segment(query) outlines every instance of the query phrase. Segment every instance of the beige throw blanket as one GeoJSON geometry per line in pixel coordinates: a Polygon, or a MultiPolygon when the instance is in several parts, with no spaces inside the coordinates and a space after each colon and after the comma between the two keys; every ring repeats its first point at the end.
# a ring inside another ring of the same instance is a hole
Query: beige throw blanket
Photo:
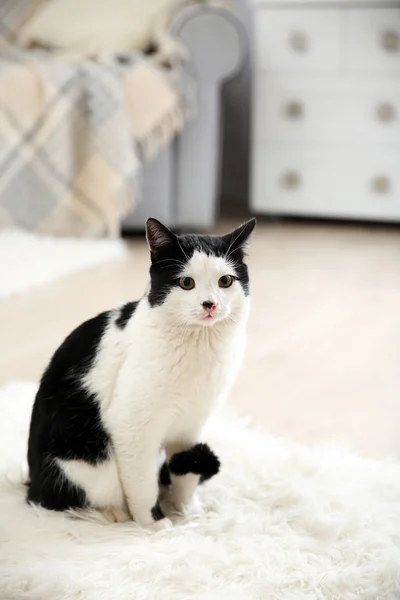
{"type": "Polygon", "coordinates": [[[117,236],[122,216],[132,209],[139,196],[138,178],[142,162],[150,158],[181,129],[191,110],[191,84],[180,70],[162,69],[138,53],[101,57],[92,60],[83,58],[63,60],[41,50],[27,51],[16,49],[8,36],[0,48],[0,227],[21,227],[37,232],[73,236],[117,236]]]}

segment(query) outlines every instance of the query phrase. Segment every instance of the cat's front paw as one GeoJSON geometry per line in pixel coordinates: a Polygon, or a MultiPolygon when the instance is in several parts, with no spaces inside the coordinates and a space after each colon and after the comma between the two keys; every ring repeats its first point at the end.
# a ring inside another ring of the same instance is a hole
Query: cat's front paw
{"type": "MultiPolygon", "coordinates": [[[[179,476],[183,476],[192,473],[200,476],[200,483],[209,480],[219,472],[220,466],[220,462],[218,458],[206,443],[199,443],[186,450],[177,453],[172,456],[168,465],[168,471],[174,475],[179,476]]],[[[160,476],[166,477],[166,473],[161,471],[160,476]]],[[[165,470],[165,466],[161,468],[165,470]]]]}
{"type": "Polygon", "coordinates": [[[169,529],[173,527],[172,521],[168,517],[164,517],[158,520],[149,520],[145,521],[135,520],[136,524],[141,528],[145,530],[151,531],[155,531],[155,532],[164,530],[169,529]]]}
{"type": "Polygon", "coordinates": [[[101,509],[101,512],[108,522],[113,523],[123,523],[131,520],[131,518],[127,511],[121,508],[117,507],[109,507],[101,509]]]}
{"type": "Polygon", "coordinates": [[[142,515],[142,518],[136,517],[136,522],[142,527],[149,530],[154,531],[159,531],[172,528],[172,523],[170,519],[166,518],[161,508],[159,500],[152,509],[150,515],[142,515]]]}
{"type": "Polygon", "coordinates": [[[176,512],[186,517],[199,515],[201,513],[202,505],[196,492],[193,493],[189,498],[183,494],[179,493],[175,488],[172,493],[172,503],[174,508],[176,512]]]}
{"type": "Polygon", "coordinates": [[[165,530],[170,529],[173,527],[172,521],[169,518],[165,517],[162,519],[154,522],[150,525],[148,526],[148,530],[149,529],[156,532],[165,530]]]}

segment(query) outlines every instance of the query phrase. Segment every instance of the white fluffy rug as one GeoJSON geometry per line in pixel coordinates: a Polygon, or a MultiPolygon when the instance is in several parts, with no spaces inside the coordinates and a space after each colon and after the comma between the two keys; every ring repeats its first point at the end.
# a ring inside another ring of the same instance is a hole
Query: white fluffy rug
{"type": "Polygon", "coordinates": [[[24,291],[29,288],[50,282],[68,273],[93,266],[104,261],[124,256],[126,250],[122,240],[106,240],[60,238],[40,236],[17,230],[8,230],[0,233],[0,298],[12,293],[24,291]]]}
{"type": "Polygon", "coordinates": [[[0,390],[0,596],[1,600],[134,600],[138,599],[189,600],[194,598],[204,600],[395,600],[400,598],[400,466],[394,462],[359,459],[346,451],[325,447],[310,448],[269,437],[249,428],[240,420],[226,414],[213,419],[206,436],[223,461],[223,469],[216,478],[204,486],[201,492],[202,510],[185,521],[178,521],[174,529],[159,533],[142,532],[133,524],[106,524],[73,520],[62,515],[29,507],[24,501],[24,488],[4,478],[6,471],[13,482],[26,452],[27,431],[35,385],[30,383],[16,383],[0,390]]]}

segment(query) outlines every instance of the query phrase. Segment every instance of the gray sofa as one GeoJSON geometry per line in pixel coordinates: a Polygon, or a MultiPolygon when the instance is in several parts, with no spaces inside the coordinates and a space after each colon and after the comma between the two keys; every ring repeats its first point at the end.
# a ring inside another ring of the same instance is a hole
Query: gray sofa
{"type": "Polygon", "coordinates": [[[131,214],[126,217],[122,225],[124,231],[142,230],[147,216],[153,216],[178,229],[205,230],[213,225],[217,216],[221,162],[222,121],[221,116],[221,86],[238,71],[245,55],[247,46],[245,30],[240,20],[229,10],[199,4],[187,7],[178,14],[173,23],[173,32],[187,47],[190,57],[188,66],[197,83],[197,114],[168,147],[164,148],[152,163],[147,164],[144,170],[142,200],[131,214]]]}

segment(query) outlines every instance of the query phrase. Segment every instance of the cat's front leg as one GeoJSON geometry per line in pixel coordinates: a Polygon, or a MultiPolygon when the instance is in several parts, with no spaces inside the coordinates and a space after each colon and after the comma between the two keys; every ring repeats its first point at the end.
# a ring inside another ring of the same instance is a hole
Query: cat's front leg
{"type": "MultiPolygon", "coordinates": [[[[176,475],[170,472],[171,484],[171,499],[173,504],[177,511],[183,513],[188,509],[196,504],[196,492],[200,479],[200,475],[193,473],[188,473],[184,475],[176,475]]],[[[169,442],[165,444],[165,449],[167,461],[168,463],[173,456],[183,451],[188,450],[196,444],[197,440],[194,438],[177,441],[169,442]]]]}
{"type": "Polygon", "coordinates": [[[158,483],[158,471],[157,464],[158,448],[147,442],[144,435],[139,440],[137,436],[134,444],[115,443],[115,452],[121,480],[129,510],[134,521],[143,527],[159,530],[171,527],[172,523],[163,513],[158,501],[159,488],[158,483]]]}

